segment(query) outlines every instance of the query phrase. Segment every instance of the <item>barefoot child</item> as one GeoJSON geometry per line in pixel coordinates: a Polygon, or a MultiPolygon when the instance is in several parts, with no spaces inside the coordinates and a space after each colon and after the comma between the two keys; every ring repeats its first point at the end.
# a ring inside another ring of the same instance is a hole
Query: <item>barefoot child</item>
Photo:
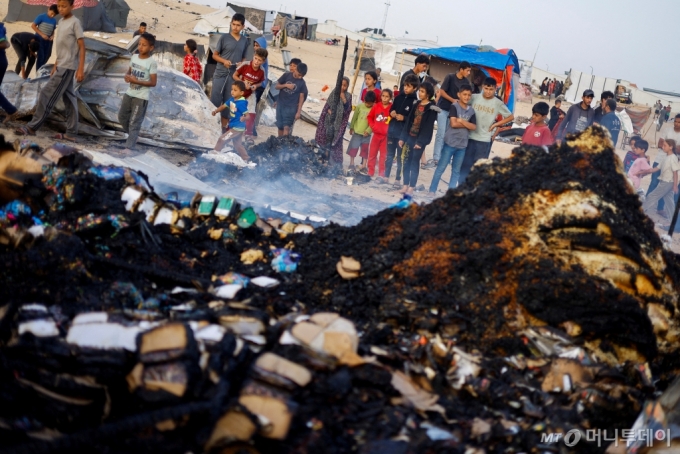
{"type": "Polygon", "coordinates": [[[356,106],[350,125],[350,132],[351,138],[348,147],[347,153],[350,157],[350,163],[349,170],[355,170],[355,157],[361,148],[360,156],[362,159],[362,165],[359,170],[363,170],[363,166],[368,158],[369,151],[369,147],[372,131],[368,122],[367,117],[371,110],[376,100],[376,94],[372,91],[367,93],[363,103],[356,106]]]}
{"type": "Polygon", "coordinates": [[[188,39],[185,44],[184,49],[186,54],[184,58],[183,67],[183,73],[188,76],[193,80],[200,83],[202,72],[202,68],[197,56],[197,45],[196,41],[192,39],[188,39]]]}
{"type": "Polygon", "coordinates": [[[246,135],[253,135],[252,132],[256,114],[256,100],[257,96],[255,92],[265,83],[265,73],[262,67],[268,56],[268,51],[261,47],[256,49],[252,61],[245,63],[238,69],[234,75],[234,80],[239,80],[244,82],[246,89],[243,96],[248,102],[248,118],[246,124],[246,135]]]}
{"type": "Polygon", "coordinates": [[[381,102],[374,105],[368,115],[367,119],[373,133],[369,148],[368,167],[368,175],[373,177],[375,172],[376,159],[377,159],[379,175],[377,179],[378,183],[386,183],[385,174],[385,165],[387,149],[387,136],[389,124],[391,119],[390,114],[392,106],[392,91],[389,89],[383,89],[381,95],[381,102]]]}
{"type": "Polygon", "coordinates": [[[129,68],[125,76],[125,81],[130,83],[130,87],[124,95],[118,115],[118,119],[123,129],[128,135],[126,142],[126,147],[121,153],[125,155],[130,154],[135,148],[149,102],[150,87],[156,87],[157,79],[157,63],[150,55],[154,48],[155,42],[155,37],[148,33],[142,33],[138,42],[138,54],[132,55],[129,68]]]}
{"type": "Polygon", "coordinates": [[[399,143],[399,146],[403,147],[402,155],[404,178],[404,184],[403,188],[400,192],[404,194],[412,195],[417,183],[420,167],[420,160],[426,146],[431,142],[433,134],[435,121],[439,110],[431,100],[434,95],[434,88],[432,84],[428,82],[423,82],[418,90],[420,102],[412,108],[401,135],[399,143]]]}
{"type": "MultiPolygon", "coordinates": [[[[677,157],[674,153],[674,147],[676,144],[671,140],[665,140],[662,145],[662,149],[667,156],[659,168],[660,172],[658,179],[658,185],[652,192],[648,194],[643,207],[644,212],[648,215],[656,211],[658,201],[664,199],[664,206],[663,208],[666,219],[670,221],[673,214],[675,204],[674,195],[678,193],[678,170],[680,170],[680,163],[677,157]]],[[[635,146],[640,147],[642,141],[638,141],[635,146]]]]}
{"type": "Polygon", "coordinates": [[[545,121],[549,113],[550,108],[548,104],[544,102],[538,102],[533,106],[532,111],[531,124],[526,128],[522,138],[522,145],[543,146],[552,146],[555,142],[550,130],[545,121]]]}
{"type": "Polygon", "coordinates": [[[79,20],[72,13],[74,0],[58,0],[57,5],[61,18],[58,24],[59,31],[55,37],[56,59],[49,81],[43,86],[38,99],[35,113],[32,119],[26,126],[19,128],[14,132],[18,135],[34,135],[47,119],[60,97],[66,106],[66,134],[58,134],[53,138],[75,142],[78,130],[78,115],[77,100],[74,90],[74,75],[77,82],[82,82],[84,78],[85,48],[83,30],[79,20]]]}
{"type": "Polygon", "coordinates": [[[235,150],[244,161],[248,161],[249,157],[242,142],[243,135],[246,126],[245,121],[247,115],[248,101],[243,97],[246,90],[244,82],[236,80],[233,84],[231,90],[231,97],[221,106],[212,112],[213,117],[227,108],[230,119],[228,127],[225,133],[221,135],[213,151],[220,152],[224,147],[227,142],[232,141],[235,150]]]}

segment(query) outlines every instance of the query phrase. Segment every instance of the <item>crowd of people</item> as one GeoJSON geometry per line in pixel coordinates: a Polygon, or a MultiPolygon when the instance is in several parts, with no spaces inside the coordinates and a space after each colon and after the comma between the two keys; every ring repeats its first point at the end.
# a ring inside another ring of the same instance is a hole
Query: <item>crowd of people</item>
{"type": "Polygon", "coordinates": [[[549,79],[547,76],[542,82],[539,88],[540,95],[548,96],[548,100],[549,99],[554,96],[556,98],[562,94],[564,86],[564,82],[556,79],[549,79]]]}

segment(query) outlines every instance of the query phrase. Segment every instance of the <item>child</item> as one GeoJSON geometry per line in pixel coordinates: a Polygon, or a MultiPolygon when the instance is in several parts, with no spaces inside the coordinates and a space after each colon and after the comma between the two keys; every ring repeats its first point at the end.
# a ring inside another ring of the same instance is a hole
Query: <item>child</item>
{"type": "Polygon", "coordinates": [[[364,101],[365,96],[367,92],[372,91],[376,94],[376,99],[379,99],[381,95],[381,91],[375,85],[378,79],[377,73],[373,71],[367,71],[364,77],[364,81],[365,87],[361,93],[361,101],[364,101]]]}
{"type": "Polygon", "coordinates": [[[186,54],[184,58],[183,69],[184,74],[188,76],[193,80],[200,84],[202,73],[202,68],[197,56],[197,45],[196,41],[192,39],[188,39],[185,44],[184,49],[186,54]]]}
{"type": "MultiPolygon", "coordinates": [[[[347,153],[350,157],[350,163],[349,170],[355,170],[355,158],[360,147],[361,149],[360,155],[362,159],[362,165],[368,159],[369,151],[369,147],[372,131],[368,122],[367,117],[371,110],[376,100],[375,93],[372,91],[367,93],[363,103],[356,107],[350,125],[350,135],[352,136],[349,143],[347,153]]],[[[359,170],[364,170],[361,166],[359,170]]]]}
{"type": "Polygon", "coordinates": [[[403,147],[402,152],[404,179],[404,187],[400,192],[408,195],[412,195],[417,183],[420,167],[420,160],[426,146],[431,142],[433,134],[435,121],[439,110],[430,99],[434,96],[434,89],[433,85],[427,82],[423,82],[418,91],[420,101],[417,105],[413,107],[400,137],[399,146],[403,147]]]}
{"type": "MultiPolygon", "coordinates": [[[[472,87],[468,85],[457,86],[457,96],[458,102],[450,103],[449,112],[449,123],[450,127],[446,129],[444,140],[444,144],[429,190],[431,196],[435,195],[440,180],[450,161],[452,167],[449,188],[452,189],[457,187],[460,173],[460,169],[462,164],[469,138],[469,131],[476,130],[476,116],[475,111],[469,103],[472,96],[472,87]]],[[[446,126],[442,123],[442,127],[446,126]]]]}
{"type": "Polygon", "coordinates": [[[645,192],[640,187],[642,177],[651,173],[658,172],[661,168],[653,168],[651,167],[645,154],[648,148],[648,142],[640,139],[633,150],[637,158],[630,167],[627,174],[630,178],[637,193],[643,203],[645,200],[645,192]]]}
{"type": "Polygon", "coordinates": [[[138,54],[132,55],[129,68],[125,76],[125,82],[130,83],[130,87],[124,95],[118,115],[118,119],[123,129],[128,135],[126,142],[126,148],[120,153],[127,156],[134,150],[138,138],[148,105],[150,88],[156,86],[157,78],[157,64],[150,54],[153,50],[155,43],[155,37],[147,32],[140,36],[138,43],[138,54]]]}
{"type": "MultiPolygon", "coordinates": [[[[7,39],[5,27],[3,23],[0,23],[0,86],[1,86],[7,69],[8,63],[6,54],[6,50],[10,44],[7,39]]],[[[16,119],[18,112],[15,106],[11,104],[7,98],[0,91],[0,107],[7,114],[2,123],[6,124],[16,119]]]]}
{"type": "Polygon", "coordinates": [[[58,13],[57,4],[49,5],[47,12],[37,16],[31,26],[35,33],[39,44],[39,48],[36,63],[36,72],[48,61],[51,55],[55,29],[57,25],[55,17],[58,13]]]}
{"type": "Polygon", "coordinates": [[[278,131],[278,136],[290,135],[294,122],[300,118],[302,106],[306,99],[308,94],[307,86],[303,79],[307,72],[307,64],[300,62],[292,72],[285,73],[277,80],[276,89],[280,90],[277,103],[276,112],[276,120],[278,131]]]}
{"type": "Polygon", "coordinates": [[[147,24],[145,22],[141,22],[138,29],[133,34],[133,38],[139,35],[146,33],[147,24]]]}
{"type": "MultiPolygon", "coordinates": [[[[663,209],[666,219],[671,220],[673,213],[675,204],[674,195],[678,193],[678,170],[680,170],[680,163],[673,151],[676,144],[671,139],[663,142],[662,149],[667,156],[659,168],[660,172],[658,179],[658,185],[652,192],[648,194],[643,207],[644,212],[648,215],[656,210],[658,201],[664,199],[664,205],[663,209]]],[[[642,146],[641,141],[637,143],[637,147],[642,146]]]]}
{"type": "Polygon", "coordinates": [[[40,45],[34,33],[26,32],[19,32],[12,35],[10,42],[16,53],[18,58],[15,69],[15,73],[24,79],[27,79],[36,61],[36,58],[40,48],[40,45]]]}
{"type": "Polygon", "coordinates": [[[543,146],[549,146],[554,145],[555,141],[545,121],[548,115],[550,109],[548,104],[544,102],[537,102],[532,109],[532,113],[531,124],[526,128],[522,138],[522,145],[543,146]]]}
{"type": "Polygon", "coordinates": [[[58,0],[57,5],[59,13],[63,18],[57,23],[60,31],[56,36],[55,43],[57,56],[50,78],[41,89],[33,119],[25,126],[19,128],[14,132],[18,135],[34,135],[47,119],[58,100],[62,98],[66,107],[66,133],[54,135],[55,139],[65,140],[75,142],[78,130],[78,115],[77,98],[74,91],[74,75],[77,82],[82,82],[84,78],[85,48],[83,30],[79,21],[72,13],[74,0],[58,0]]]}
{"type": "MultiPolygon", "coordinates": [[[[631,150],[627,152],[623,162],[624,167],[624,171],[627,173],[636,159],[639,157],[635,149],[637,142],[642,140],[641,136],[634,136],[629,139],[629,143],[631,148],[631,150]]],[[[645,147],[645,153],[647,150],[645,147]]]]}
{"type": "Polygon", "coordinates": [[[390,113],[392,106],[392,91],[389,89],[383,89],[381,95],[381,102],[374,105],[368,115],[367,119],[370,127],[373,132],[373,136],[370,143],[368,162],[368,175],[373,177],[375,172],[376,157],[378,161],[378,169],[379,175],[377,179],[378,183],[382,184],[388,182],[385,178],[385,165],[387,150],[387,136],[389,125],[391,118],[390,113]]]}
{"type": "Polygon", "coordinates": [[[246,87],[244,96],[248,101],[248,112],[246,124],[246,135],[252,136],[256,110],[256,100],[257,96],[255,91],[265,83],[265,73],[262,67],[268,56],[268,51],[260,47],[255,50],[252,61],[244,64],[238,69],[234,75],[234,79],[243,81],[246,87]]]}
{"type": "Polygon", "coordinates": [[[557,132],[555,128],[557,126],[560,119],[563,119],[566,114],[561,108],[562,99],[556,99],[554,105],[550,110],[550,119],[548,123],[549,128],[554,137],[557,132]]]}
{"type": "Polygon", "coordinates": [[[290,60],[289,67],[291,73],[292,73],[297,70],[298,65],[303,62],[298,58],[294,58],[290,60]]]}
{"type": "Polygon", "coordinates": [[[230,119],[227,131],[221,135],[216,144],[213,152],[220,153],[228,141],[233,141],[234,148],[244,161],[248,161],[249,157],[242,143],[242,138],[246,125],[243,117],[247,114],[248,102],[244,96],[246,89],[245,83],[238,80],[233,83],[231,90],[231,97],[221,106],[212,112],[213,117],[228,107],[230,119]]]}
{"type": "Polygon", "coordinates": [[[405,123],[414,105],[418,102],[417,93],[419,84],[419,80],[416,75],[412,74],[405,77],[403,89],[399,96],[395,97],[390,114],[391,120],[389,125],[387,143],[387,152],[385,177],[389,178],[391,171],[393,161],[396,155],[397,166],[394,187],[400,189],[402,188],[401,180],[402,166],[402,148],[398,143],[405,123]]]}
{"type": "Polygon", "coordinates": [[[399,86],[395,85],[393,87],[393,95],[396,100],[396,97],[399,96],[400,92],[399,93],[398,87],[399,86]]]}

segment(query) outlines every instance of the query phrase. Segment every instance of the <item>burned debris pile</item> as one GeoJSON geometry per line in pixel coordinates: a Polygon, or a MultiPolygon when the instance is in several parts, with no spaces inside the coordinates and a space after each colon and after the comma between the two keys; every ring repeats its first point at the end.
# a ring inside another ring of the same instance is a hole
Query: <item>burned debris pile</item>
{"type": "Polygon", "coordinates": [[[119,168],[96,167],[76,153],[43,168],[43,178],[0,212],[0,255],[5,285],[0,287],[0,449],[9,452],[102,451],[360,453],[604,452],[616,430],[630,429],[643,408],[658,409],[637,420],[640,427],[668,428],[671,398],[652,404],[678,371],[678,289],[680,278],[677,257],[663,249],[600,129],[590,129],[549,154],[534,148],[518,148],[511,159],[491,162],[475,169],[464,186],[427,205],[387,209],[350,228],[333,225],[318,228],[284,219],[263,219],[228,197],[198,195],[191,201],[172,201],[153,193],[142,174],[119,168]],[[548,434],[579,433],[579,445],[550,444],[548,434]]]}

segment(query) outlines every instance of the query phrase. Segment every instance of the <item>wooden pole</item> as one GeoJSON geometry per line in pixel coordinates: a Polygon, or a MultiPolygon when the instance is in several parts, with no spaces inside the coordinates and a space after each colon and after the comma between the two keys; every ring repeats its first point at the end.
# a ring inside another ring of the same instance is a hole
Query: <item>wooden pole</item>
{"type": "Polygon", "coordinates": [[[355,69],[355,73],[353,77],[352,84],[350,92],[350,96],[354,97],[353,96],[353,93],[360,68],[361,60],[362,58],[365,45],[365,37],[364,37],[360,51],[358,61],[355,69]]]}

